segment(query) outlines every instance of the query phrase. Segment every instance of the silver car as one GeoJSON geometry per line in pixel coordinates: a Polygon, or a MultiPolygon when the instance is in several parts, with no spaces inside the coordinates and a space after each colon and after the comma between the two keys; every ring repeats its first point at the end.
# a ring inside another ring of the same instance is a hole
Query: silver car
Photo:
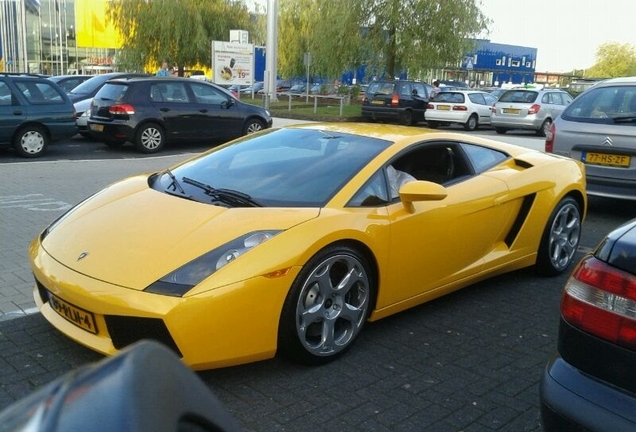
{"type": "Polygon", "coordinates": [[[541,89],[543,90],[519,88],[510,90],[501,95],[499,99],[492,108],[491,124],[498,134],[505,134],[508,130],[519,129],[534,130],[538,136],[545,136],[554,120],[572,101],[572,97],[567,93],[558,89],[541,89]]]}
{"type": "Polygon", "coordinates": [[[636,200],[636,77],[622,77],[608,80],[598,83],[578,96],[555,121],[546,138],[545,151],[581,160],[586,166],[587,191],[589,195],[636,200]]]}

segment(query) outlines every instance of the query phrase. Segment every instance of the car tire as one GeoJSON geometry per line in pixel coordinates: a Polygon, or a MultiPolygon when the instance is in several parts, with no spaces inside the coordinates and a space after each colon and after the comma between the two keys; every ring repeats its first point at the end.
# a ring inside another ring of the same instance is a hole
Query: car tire
{"type": "Polygon", "coordinates": [[[408,126],[414,124],[413,121],[413,112],[410,110],[405,110],[401,113],[400,118],[400,123],[408,126]]]}
{"type": "Polygon", "coordinates": [[[495,127],[495,130],[497,134],[506,134],[507,130],[507,129],[499,127],[495,127]]]}
{"type": "Polygon", "coordinates": [[[246,123],[244,127],[243,134],[247,135],[258,132],[264,129],[265,127],[262,121],[261,121],[257,119],[249,119],[246,123]]]}
{"type": "Polygon", "coordinates": [[[144,153],[155,153],[163,149],[165,145],[165,135],[163,129],[158,125],[154,123],[146,123],[139,128],[136,135],[135,145],[138,150],[144,153]]]}
{"type": "Polygon", "coordinates": [[[432,129],[437,129],[439,126],[439,122],[437,121],[427,121],[427,126],[432,129]]]}
{"type": "Polygon", "coordinates": [[[549,131],[550,127],[551,127],[552,121],[551,119],[546,119],[542,124],[540,128],[536,131],[536,135],[540,137],[545,137],[549,131]]]}
{"type": "Polygon", "coordinates": [[[579,244],[581,234],[582,214],[579,203],[573,197],[565,197],[558,204],[552,212],[545,227],[541,240],[536,261],[536,268],[539,274],[547,276],[554,276],[560,274],[567,269],[573,260],[579,244]]]}
{"type": "Polygon", "coordinates": [[[478,127],[478,118],[476,114],[472,114],[467,121],[463,126],[466,131],[473,131],[477,129],[478,127]]]}
{"type": "Polygon", "coordinates": [[[41,156],[48,146],[50,141],[45,129],[41,126],[37,125],[27,125],[18,130],[14,138],[13,147],[20,156],[28,158],[33,158],[41,156]]]}
{"type": "Polygon", "coordinates": [[[278,335],[278,349],[281,354],[289,359],[303,364],[316,365],[328,363],[343,355],[352,345],[366,322],[372,306],[375,283],[374,277],[364,256],[355,249],[340,245],[334,245],[324,249],[312,257],[298,274],[289,291],[283,306],[278,335]]]}

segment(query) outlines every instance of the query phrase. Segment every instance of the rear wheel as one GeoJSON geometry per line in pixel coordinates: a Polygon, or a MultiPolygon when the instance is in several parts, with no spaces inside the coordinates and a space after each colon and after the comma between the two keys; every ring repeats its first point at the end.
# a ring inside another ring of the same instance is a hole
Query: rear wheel
{"type": "Polygon", "coordinates": [[[472,114],[469,118],[467,122],[463,124],[464,129],[468,131],[473,131],[477,129],[478,125],[478,118],[476,114],[472,114]]]}
{"type": "Polygon", "coordinates": [[[551,119],[546,119],[543,123],[541,127],[541,128],[536,131],[537,136],[544,137],[546,136],[549,131],[550,127],[552,123],[551,119]]]}
{"type": "Polygon", "coordinates": [[[144,153],[154,153],[160,151],[165,145],[165,138],[164,133],[160,126],[154,123],[147,123],[140,127],[137,133],[135,144],[138,150],[144,153]]]}
{"type": "Polygon", "coordinates": [[[412,125],[413,123],[413,114],[411,110],[407,110],[403,111],[400,117],[400,120],[401,124],[406,125],[412,125]]]}
{"type": "Polygon", "coordinates": [[[44,128],[38,125],[27,125],[18,131],[14,139],[13,144],[14,148],[20,156],[30,158],[41,156],[49,144],[49,138],[44,128]]]}
{"type": "Polygon", "coordinates": [[[323,250],[310,259],[294,281],[285,301],[279,326],[278,348],[282,354],[291,359],[306,364],[322,364],[332,361],[346,352],[354,342],[366,321],[371,308],[374,283],[367,261],[356,249],[344,246],[332,246],[323,250]]]}
{"type": "Polygon", "coordinates": [[[557,275],[563,272],[571,263],[577,250],[581,233],[581,210],[577,201],[571,197],[566,197],[561,200],[553,211],[544,230],[538,252],[536,264],[536,268],[539,273],[544,275],[551,276],[557,275]]]}
{"type": "Polygon", "coordinates": [[[507,130],[507,129],[499,127],[495,127],[495,130],[497,134],[506,134],[507,130]]]}

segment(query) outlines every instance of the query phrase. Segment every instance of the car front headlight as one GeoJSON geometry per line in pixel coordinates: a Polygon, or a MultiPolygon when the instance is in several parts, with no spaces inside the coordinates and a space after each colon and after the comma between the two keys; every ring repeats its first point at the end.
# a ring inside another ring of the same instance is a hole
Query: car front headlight
{"type": "Polygon", "coordinates": [[[280,232],[280,230],[267,230],[248,233],[221,246],[195,259],[166,275],[143,290],[152,293],[180,297],[213,273],[231,262],[235,260],[246,252],[270,239],[280,232]]]}

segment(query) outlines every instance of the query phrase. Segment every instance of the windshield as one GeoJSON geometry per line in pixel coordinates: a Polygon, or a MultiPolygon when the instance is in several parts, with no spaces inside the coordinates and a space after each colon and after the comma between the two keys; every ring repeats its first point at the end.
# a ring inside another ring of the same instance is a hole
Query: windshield
{"type": "MultiPolygon", "coordinates": [[[[172,173],[186,192],[185,197],[216,204],[214,191],[231,191],[233,195],[240,194],[260,206],[279,207],[323,207],[331,197],[372,159],[392,143],[385,140],[320,130],[291,128],[270,131],[250,136],[214,150],[173,169],[172,173]]],[[[153,185],[154,189],[175,194],[174,180],[168,175],[161,175],[153,185]]]]}
{"type": "Polygon", "coordinates": [[[561,116],[565,119],[570,120],[587,121],[599,123],[610,123],[625,122],[634,125],[633,121],[636,115],[636,86],[617,85],[617,86],[598,87],[592,88],[578,96],[568,107],[561,116]]]}

